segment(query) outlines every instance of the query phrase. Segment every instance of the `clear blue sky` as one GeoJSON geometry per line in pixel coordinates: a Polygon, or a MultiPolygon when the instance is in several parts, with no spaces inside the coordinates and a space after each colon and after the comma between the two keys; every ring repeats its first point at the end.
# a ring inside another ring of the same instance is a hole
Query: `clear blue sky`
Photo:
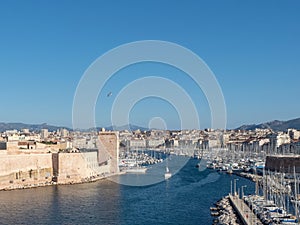
{"type": "MultiPolygon", "coordinates": [[[[300,72],[300,1],[290,1],[157,1],[151,1],[0,1],[0,52],[1,100],[0,121],[7,122],[44,123],[71,126],[73,97],[78,83],[85,70],[92,62],[107,51],[119,45],[134,41],[153,39],[174,42],[190,49],[197,54],[205,61],[215,74],[223,91],[226,102],[228,117],[228,127],[233,128],[242,124],[257,123],[278,119],[287,120],[300,116],[299,92],[300,72]]],[[[185,88],[195,101],[200,114],[202,126],[207,127],[210,123],[209,108],[204,96],[196,90],[193,83],[174,69],[150,63],[126,69],[115,75],[107,85],[105,91],[112,90],[114,94],[108,99],[100,95],[96,109],[97,113],[97,123],[101,126],[109,124],[111,102],[116,93],[129,82],[142,76],[159,74],[169,78],[177,74],[173,80],[185,88]]],[[[148,125],[149,119],[156,116],[166,118],[169,128],[176,128],[178,124],[178,116],[172,107],[164,101],[155,98],[139,102],[130,115],[131,122],[140,125],[148,125]]]]}

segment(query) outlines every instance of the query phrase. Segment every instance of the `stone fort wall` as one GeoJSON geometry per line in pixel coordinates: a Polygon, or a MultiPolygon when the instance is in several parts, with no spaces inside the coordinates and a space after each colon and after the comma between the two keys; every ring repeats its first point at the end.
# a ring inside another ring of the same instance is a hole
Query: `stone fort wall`
{"type": "Polygon", "coordinates": [[[75,183],[79,183],[99,179],[108,175],[119,173],[118,165],[119,149],[118,134],[113,132],[101,132],[99,136],[99,142],[102,144],[98,146],[98,151],[78,153],[43,153],[37,149],[23,152],[16,147],[0,151],[0,190],[7,189],[26,188],[26,187],[50,185],[54,183],[62,184],[75,183]]]}
{"type": "Polygon", "coordinates": [[[53,172],[52,167],[52,157],[50,153],[48,154],[28,154],[10,155],[0,154],[0,189],[11,189],[29,186],[33,185],[33,186],[50,183],[52,180],[52,176],[53,172]]]}
{"type": "Polygon", "coordinates": [[[57,184],[73,183],[77,183],[84,182],[92,180],[103,177],[110,174],[110,164],[99,166],[97,155],[97,152],[88,152],[84,153],[59,153],[52,156],[56,158],[57,161],[53,161],[54,165],[53,166],[54,172],[57,176],[57,184]]]}
{"type": "Polygon", "coordinates": [[[294,167],[296,173],[300,173],[300,157],[299,155],[295,156],[290,156],[284,155],[286,156],[279,155],[277,156],[267,156],[266,161],[266,167],[265,165],[266,170],[269,170],[273,172],[275,171],[280,172],[293,174],[294,172],[294,167]]]}

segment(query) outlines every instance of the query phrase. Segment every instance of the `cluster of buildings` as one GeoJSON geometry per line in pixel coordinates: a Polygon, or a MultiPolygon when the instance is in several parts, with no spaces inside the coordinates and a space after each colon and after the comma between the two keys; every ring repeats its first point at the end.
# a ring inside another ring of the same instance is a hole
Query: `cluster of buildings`
{"type": "Polygon", "coordinates": [[[133,131],[107,132],[103,131],[99,132],[95,131],[91,132],[71,131],[63,128],[56,131],[50,131],[43,129],[37,132],[33,132],[27,129],[17,130],[10,130],[0,133],[0,189],[5,189],[20,188],[35,185],[44,185],[56,183],[75,183],[97,178],[113,174],[119,173],[119,150],[134,149],[180,150],[185,149],[199,150],[202,149],[208,150],[221,148],[229,151],[250,152],[263,152],[267,155],[283,155],[300,154],[300,131],[293,129],[289,129],[285,132],[275,132],[269,129],[258,129],[250,131],[234,130],[228,130],[224,131],[211,129],[201,130],[183,130],[171,131],[167,130],[133,131]]]}
{"type": "MultiPolygon", "coordinates": [[[[192,149],[207,149],[224,148],[233,151],[244,151],[265,152],[268,154],[300,154],[300,131],[293,129],[289,129],[285,132],[275,132],[270,129],[258,129],[246,131],[242,130],[229,130],[223,131],[219,130],[208,129],[204,130],[157,130],[143,131],[139,130],[131,131],[125,130],[117,132],[119,145],[121,148],[132,149],[183,149],[187,148],[192,149]]],[[[74,152],[84,149],[92,149],[96,150],[100,146],[98,132],[94,131],[92,132],[70,131],[63,128],[59,130],[50,132],[46,129],[42,129],[38,132],[30,132],[27,128],[20,131],[14,130],[10,130],[0,133],[0,150],[8,150],[26,153],[29,149],[39,153],[74,152]]]]}
{"type": "Polygon", "coordinates": [[[249,151],[260,152],[264,152],[267,154],[300,154],[300,131],[293,129],[289,129],[285,132],[275,132],[270,129],[257,129],[253,131],[245,131],[227,132],[224,134],[226,138],[225,143],[228,149],[233,150],[249,151]]]}
{"type": "Polygon", "coordinates": [[[148,148],[150,149],[155,148],[164,149],[169,148],[180,149],[191,148],[189,149],[200,148],[208,148],[208,141],[213,142],[213,140],[208,138],[207,135],[204,131],[194,130],[184,130],[176,131],[162,130],[158,130],[142,131],[138,130],[130,132],[126,130],[124,131],[120,131],[119,135],[120,139],[120,146],[131,149],[140,148],[148,148]]]}
{"type": "MultiPolygon", "coordinates": [[[[193,149],[226,148],[229,150],[252,151],[258,152],[263,151],[269,154],[287,154],[289,153],[300,154],[300,131],[293,129],[289,129],[285,132],[275,132],[270,129],[259,129],[246,131],[242,130],[228,130],[224,131],[209,129],[204,130],[180,130],[176,131],[162,130],[157,130],[143,131],[139,130],[131,131],[126,130],[118,132],[119,143],[120,147],[130,149],[164,149],[168,148],[181,149],[188,148],[193,149]]],[[[99,143],[98,132],[91,132],[71,131],[63,128],[56,131],[50,132],[46,129],[43,129],[38,132],[30,132],[27,128],[20,131],[14,130],[9,130],[1,133],[0,140],[0,150],[8,149],[9,150],[18,149],[19,152],[29,152],[26,150],[37,150],[34,152],[54,152],[61,151],[70,152],[82,149],[98,149],[99,143]]]]}
{"type": "Polygon", "coordinates": [[[204,130],[187,130],[173,131],[161,130],[141,131],[139,130],[130,132],[126,130],[119,133],[120,143],[121,147],[132,149],[139,148],[158,148],[163,149],[167,148],[180,149],[188,148],[197,149],[225,148],[232,151],[248,151],[259,152],[263,151],[267,154],[287,154],[291,153],[296,154],[300,154],[300,131],[294,129],[290,129],[286,132],[275,132],[270,129],[259,129],[247,131],[237,130],[228,130],[224,131],[209,129],[204,130]]]}
{"type": "Polygon", "coordinates": [[[17,149],[20,151],[29,152],[25,150],[36,150],[42,152],[71,151],[75,151],[79,149],[97,149],[98,136],[98,132],[86,132],[74,131],[70,132],[68,129],[63,128],[56,131],[51,132],[46,129],[42,129],[38,132],[31,132],[27,129],[17,130],[8,130],[0,134],[0,150],[9,149],[7,150],[17,149]]]}

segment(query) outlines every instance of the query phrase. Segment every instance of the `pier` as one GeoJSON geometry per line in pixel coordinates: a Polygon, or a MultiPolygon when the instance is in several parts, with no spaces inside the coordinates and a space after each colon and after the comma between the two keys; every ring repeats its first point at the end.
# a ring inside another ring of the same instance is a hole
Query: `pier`
{"type": "Polygon", "coordinates": [[[244,225],[263,225],[261,222],[248,206],[248,205],[244,203],[244,201],[237,196],[235,196],[229,195],[229,198],[232,205],[238,216],[244,225]]]}

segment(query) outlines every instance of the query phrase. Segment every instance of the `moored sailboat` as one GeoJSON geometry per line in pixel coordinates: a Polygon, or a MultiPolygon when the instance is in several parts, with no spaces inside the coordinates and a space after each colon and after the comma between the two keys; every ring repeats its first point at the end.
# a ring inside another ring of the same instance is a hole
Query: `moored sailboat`
{"type": "Polygon", "coordinates": [[[164,176],[165,176],[165,179],[169,179],[172,175],[172,174],[169,170],[168,165],[166,168],[166,172],[164,176]]]}

